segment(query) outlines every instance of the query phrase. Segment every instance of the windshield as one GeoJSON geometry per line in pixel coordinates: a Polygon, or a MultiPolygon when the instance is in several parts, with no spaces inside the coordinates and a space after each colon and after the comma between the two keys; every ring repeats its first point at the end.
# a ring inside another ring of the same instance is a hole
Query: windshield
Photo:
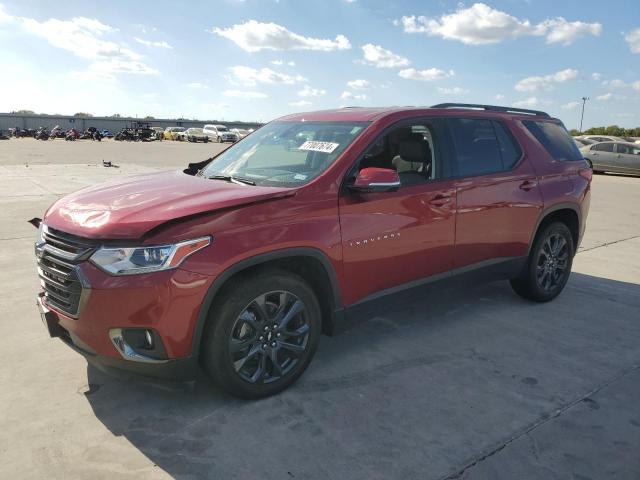
{"type": "Polygon", "coordinates": [[[216,127],[218,131],[225,132],[229,131],[227,127],[223,126],[218,126],[216,127]]]}
{"type": "Polygon", "coordinates": [[[195,134],[201,134],[203,133],[203,129],[199,128],[191,128],[187,131],[190,133],[195,134]]]}
{"type": "Polygon", "coordinates": [[[325,171],[365,128],[369,123],[359,122],[272,122],[259,129],[215,158],[200,174],[205,177],[220,176],[231,176],[255,182],[256,185],[293,187],[305,184],[325,171]]]}

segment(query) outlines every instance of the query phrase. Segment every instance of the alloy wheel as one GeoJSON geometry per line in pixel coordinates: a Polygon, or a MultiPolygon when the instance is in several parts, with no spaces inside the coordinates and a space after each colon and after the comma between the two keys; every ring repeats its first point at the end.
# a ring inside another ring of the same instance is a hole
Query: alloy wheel
{"type": "Polygon", "coordinates": [[[558,233],[551,233],[545,240],[540,250],[537,261],[536,268],[536,280],[540,288],[546,292],[550,292],[562,284],[568,271],[569,247],[566,238],[562,235],[558,233]]]}
{"type": "Polygon", "coordinates": [[[253,384],[270,383],[286,376],[291,372],[307,349],[310,331],[305,305],[295,294],[285,291],[273,291],[258,296],[245,307],[234,323],[229,341],[229,350],[235,371],[244,380],[253,384]]]}

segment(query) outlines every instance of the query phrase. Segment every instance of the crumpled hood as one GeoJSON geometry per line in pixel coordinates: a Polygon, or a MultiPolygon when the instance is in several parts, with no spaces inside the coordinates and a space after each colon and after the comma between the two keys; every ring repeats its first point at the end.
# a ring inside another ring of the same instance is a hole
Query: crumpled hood
{"type": "Polygon", "coordinates": [[[168,221],[187,216],[293,195],[294,189],[244,185],[192,176],[179,171],[171,171],[137,176],[89,187],[64,197],[52,205],[45,215],[44,221],[50,227],[85,238],[108,239],[134,239],[142,237],[146,232],[168,221]]]}

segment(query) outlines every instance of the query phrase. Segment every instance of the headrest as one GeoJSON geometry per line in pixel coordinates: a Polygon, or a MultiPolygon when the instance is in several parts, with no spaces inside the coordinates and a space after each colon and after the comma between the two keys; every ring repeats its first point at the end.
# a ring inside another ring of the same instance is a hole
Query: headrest
{"type": "Polygon", "coordinates": [[[430,149],[428,145],[424,140],[411,139],[407,139],[400,142],[398,154],[405,161],[415,163],[426,163],[431,161],[430,149]]]}

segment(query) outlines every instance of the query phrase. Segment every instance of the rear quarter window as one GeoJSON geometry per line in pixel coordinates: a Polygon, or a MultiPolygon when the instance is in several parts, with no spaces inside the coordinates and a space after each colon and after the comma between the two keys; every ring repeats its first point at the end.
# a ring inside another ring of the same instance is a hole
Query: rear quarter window
{"type": "Polygon", "coordinates": [[[582,160],[583,156],[570,135],[562,124],[553,122],[525,120],[523,124],[542,145],[555,161],[571,161],[582,160]]]}

